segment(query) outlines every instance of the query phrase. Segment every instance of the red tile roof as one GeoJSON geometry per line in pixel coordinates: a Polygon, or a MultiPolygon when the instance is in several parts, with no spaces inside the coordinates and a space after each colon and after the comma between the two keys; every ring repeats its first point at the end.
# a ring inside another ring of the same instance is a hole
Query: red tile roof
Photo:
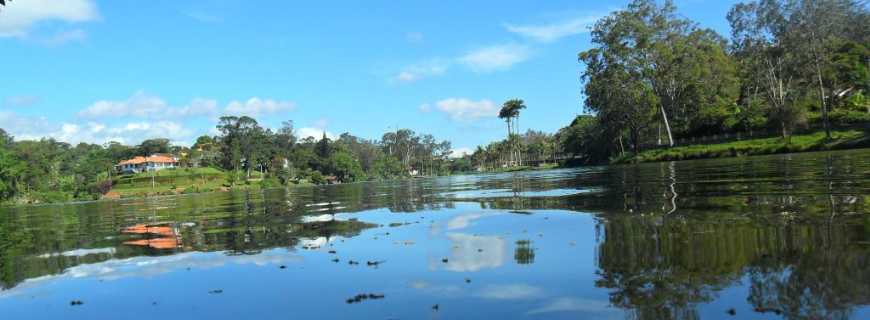
{"type": "Polygon", "coordinates": [[[118,163],[118,166],[124,166],[122,165],[132,164],[153,163],[178,163],[175,159],[169,156],[163,155],[155,155],[147,157],[138,156],[131,159],[125,160],[118,163]]]}

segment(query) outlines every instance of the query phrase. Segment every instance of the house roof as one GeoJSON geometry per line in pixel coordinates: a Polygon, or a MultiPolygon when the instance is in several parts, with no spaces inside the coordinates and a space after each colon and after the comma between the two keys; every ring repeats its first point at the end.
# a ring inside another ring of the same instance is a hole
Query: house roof
{"type": "Polygon", "coordinates": [[[122,161],[117,164],[119,166],[130,164],[155,163],[178,163],[173,157],[166,155],[153,155],[146,157],[138,156],[131,159],[126,160],[122,161]]]}

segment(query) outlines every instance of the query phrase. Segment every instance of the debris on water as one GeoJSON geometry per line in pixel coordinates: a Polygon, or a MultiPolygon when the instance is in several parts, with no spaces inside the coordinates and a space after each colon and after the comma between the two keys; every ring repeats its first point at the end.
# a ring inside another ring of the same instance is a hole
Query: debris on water
{"type": "Polygon", "coordinates": [[[775,314],[777,315],[781,315],[782,313],[782,311],[778,309],[774,308],[768,308],[756,307],[755,310],[756,312],[761,313],[766,313],[770,312],[775,314]]]}
{"type": "Polygon", "coordinates": [[[369,293],[367,294],[359,294],[353,297],[347,299],[346,302],[348,304],[352,304],[359,303],[365,300],[375,300],[384,299],[385,295],[383,294],[369,293]]]}
{"type": "Polygon", "coordinates": [[[727,310],[727,313],[732,316],[735,316],[736,314],[736,310],[733,308],[731,308],[727,310]]]}
{"type": "Polygon", "coordinates": [[[80,300],[72,300],[70,303],[71,306],[77,306],[85,304],[80,300]]]}
{"type": "Polygon", "coordinates": [[[367,261],[367,265],[376,267],[380,265],[381,264],[387,262],[384,260],[380,260],[382,261],[367,261]]]}
{"type": "Polygon", "coordinates": [[[219,294],[223,293],[223,290],[221,289],[215,289],[217,290],[213,290],[209,291],[209,294],[219,294]]]}
{"type": "Polygon", "coordinates": [[[448,263],[449,260],[447,258],[443,258],[442,261],[442,263],[448,263]]]}

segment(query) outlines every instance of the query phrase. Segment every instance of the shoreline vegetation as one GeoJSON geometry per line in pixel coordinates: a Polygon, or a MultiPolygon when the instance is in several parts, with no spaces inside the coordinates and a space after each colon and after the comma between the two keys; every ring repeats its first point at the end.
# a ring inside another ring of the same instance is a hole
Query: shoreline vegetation
{"type": "Polygon", "coordinates": [[[867,131],[855,130],[846,131],[832,131],[830,139],[826,138],[825,133],[821,132],[799,135],[793,135],[786,139],[781,137],[763,138],[719,143],[699,144],[648,150],[636,154],[629,154],[611,159],[610,164],[619,164],[653,162],[675,161],[701,159],[724,158],[804,152],[840,150],[870,148],[870,135],[867,131]]]}
{"type": "Polygon", "coordinates": [[[568,120],[570,124],[554,133],[520,129],[520,116],[527,108],[525,100],[508,98],[497,113],[488,115],[505,121],[507,136],[457,156],[450,141],[438,141],[433,135],[397,128],[371,140],[344,133],[337,137],[297,137],[292,120],[283,122],[276,128],[268,128],[249,116],[220,116],[213,135],[201,135],[190,147],[153,137],[133,146],[117,142],[72,144],[49,138],[19,141],[0,128],[0,204],[39,204],[153,195],[387,180],[480,172],[512,172],[569,166],[696,159],[870,147],[870,10],[860,1],[849,0],[743,1],[734,5],[726,15],[730,28],[730,39],[679,14],[673,1],[635,0],[599,19],[590,27],[590,44],[575,56],[583,68],[581,79],[584,114],[568,120]],[[114,165],[128,158],[171,153],[181,168],[167,173],[116,176],[114,165]],[[774,133],[780,137],[681,146],[679,141],[709,141],[701,137],[748,136],[759,132],[774,133]]]}

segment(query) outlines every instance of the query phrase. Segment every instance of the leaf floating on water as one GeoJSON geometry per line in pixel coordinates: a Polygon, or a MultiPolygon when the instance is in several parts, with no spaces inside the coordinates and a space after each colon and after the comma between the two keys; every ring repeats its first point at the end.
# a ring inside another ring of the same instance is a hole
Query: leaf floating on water
{"type": "Polygon", "coordinates": [[[359,294],[353,297],[347,299],[346,302],[348,304],[352,304],[359,303],[366,300],[375,300],[384,299],[386,295],[382,294],[370,293],[368,294],[359,294]]]}

